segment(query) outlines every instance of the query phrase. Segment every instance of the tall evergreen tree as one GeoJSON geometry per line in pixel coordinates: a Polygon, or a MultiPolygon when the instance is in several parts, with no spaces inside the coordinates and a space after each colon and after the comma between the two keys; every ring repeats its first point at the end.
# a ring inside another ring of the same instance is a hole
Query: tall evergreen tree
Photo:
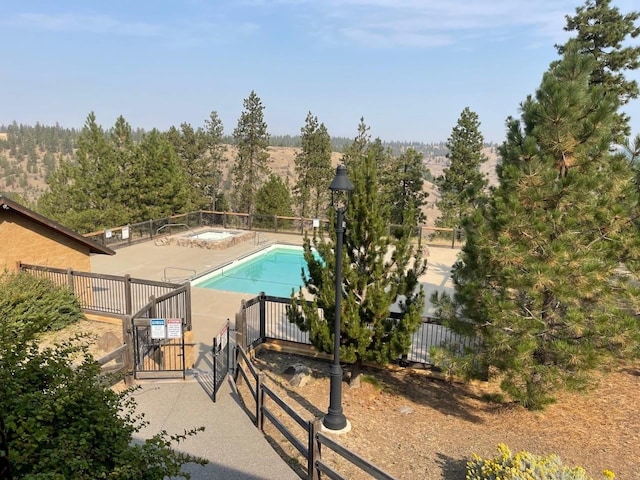
{"type": "Polygon", "coordinates": [[[207,132],[201,128],[194,129],[191,124],[185,122],[180,125],[180,130],[173,127],[169,130],[167,137],[173,144],[175,150],[182,162],[182,166],[190,188],[190,209],[199,209],[211,206],[210,187],[216,180],[215,173],[211,167],[211,162],[209,156],[209,138],[207,132]]]}
{"type": "Polygon", "coordinates": [[[175,152],[172,145],[167,138],[155,129],[143,135],[141,143],[132,150],[133,160],[127,172],[126,201],[122,203],[128,206],[131,216],[130,222],[139,222],[151,219],[163,218],[186,210],[190,205],[190,188],[179,158],[175,152]]]}
{"type": "Polygon", "coordinates": [[[205,122],[205,126],[208,150],[210,166],[209,167],[211,173],[209,185],[206,185],[206,192],[211,200],[210,203],[212,210],[217,210],[217,202],[222,194],[221,188],[223,179],[223,167],[226,162],[224,154],[227,146],[223,144],[224,132],[223,124],[216,111],[212,111],[209,117],[205,122]]]}
{"type": "Polygon", "coordinates": [[[447,155],[450,163],[441,176],[436,179],[436,184],[439,188],[440,198],[436,203],[442,216],[435,222],[438,227],[456,228],[460,227],[464,218],[470,214],[476,209],[484,196],[484,190],[488,183],[486,176],[480,171],[480,167],[487,159],[482,151],[484,139],[479,129],[480,123],[476,113],[465,107],[460,116],[446,144],[449,151],[447,155]]]}
{"type": "MultiPolygon", "coordinates": [[[[628,40],[636,38],[640,35],[640,25],[635,24],[640,17],[640,12],[636,11],[623,15],[617,7],[611,7],[611,0],[586,0],[585,4],[577,8],[574,16],[567,15],[565,30],[569,32],[576,32],[574,39],[578,41],[580,51],[595,59],[596,63],[590,79],[591,83],[605,86],[605,92],[614,92],[623,106],[631,100],[637,98],[640,92],[637,81],[628,79],[626,73],[640,68],[640,45],[625,44],[628,40]]],[[[618,112],[614,124],[614,140],[620,142],[630,134],[629,117],[622,112],[618,112]]],[[[566,51],[567,45],[555,45],[561,55],[566,51]]]]}
{"type": "MultiPolygon", "coordinates": [[[[281,177],[272,173],[264,184],[259,189],[256,196],[256,213],[261,215],[293,217],[291,192],[288,183],[284,181],[281,177]]],[[[272,228],[288,226],[291,222],[290,220],[281,220],[275,225],[273,217],[259,219],[256,223],[261,226],[272,228]]]]}
{"type": "Polygon", "coordinates": [[[333,174],[331,166],[331,140],[324,123],[318,124],[318,118],[309,112],[305,121],[305,125],[301,130],[301,151],[296,154],[295,161],[295,168],[297,179],[294,189],[300,208],[300,215],[306,218],[311,215],[317,219],[324,211],[328,195],[327,187],[331,180],[333,174]]]}
{"type": "Polygon", "coordinates": [[[269,141],[269,135],[267,131],[267,125],[264,119],[264,107],[260,99],[255,92],[251,91],[250,96],[243,101],[244,109],[239,119],[233,135],[237,149],[237,153],[235,163],[232,168],[233,185],[235,190],[235,203],[237,211],[252,214],[255,210],[256,194],[261,185],[270,172],[269,164],[270,160],[268,151],[269,141]]]}
{"type": "Polygon", "coordinates": [[[344,147],[342,160],[347,169],[351,168],[351,163],[358,162],[366,152],[371,143],[370,127],[365,124],[364,119],[362,116],[357,128],[357,134],[355,138],[344,147]]]}
{"type": "Polygon", "coordinates": [[[88,116],[84,127],[78,139],[78,147],[75,154],[75,162],[65,161],[51,174],[49,186],[50,190],[39,199],[38,206],[43,214],[52,218],[71,228],[85,233],[106,226],[122,225],[127,222],[127,214],[120,207],[121,185],[122,177],[117,164],[114,160],[114,153],[101,126],[97,125],[95,115],[92,111],[88,116]]]}
{"type": "Polygon", "coordinates": [[[414,209],[416,214],[411,217],[415,224],[423,223],[426,219],[422,209],[428,194],[423,187],[426,170],[423,160],[423,155],[412,148],[408,148],[398,156],[392,156],[389,165],[384,171],[384,185],[390,206],[390,222],[395,225],[403,225],[407,219],[407,213],[414,209]]]}
{"type": "Polygon", "coordinates": [[[133,183],[130,177],[132,165],[135,161],[135,148],[137,148],[132,139],[132,130],[130,125],[121,114],[117,119],[113,127],[109,132],[108,139],[112,152],[112,158],[113,166],[117,173],[118,183],[113,185],[117,195],[116,203],[122,207],[121,211],[128,222],[134,222],[136,206],[132,204],[129,189],[134,188],[133,183]]]}
{"type": "Polygon", "coordinates": [[[638,196],[629,162],[624,155],[611,153],[612,127],[619,104],[615,92],[606,93],[603,85],[590,82],[595,62],[571,43],[566,47],[563,59],[547,71],[535,96],[522,103],[522,120],[508,119],[508,138],[501,148],[502,164],[498,171],[500,183],[488,203],[476,211],[465,224],[467,240],[453,273],[455,295],[439,299],[442,315],[460,333],[480,336],[484,345],[477,359],[483,367],[493,369],[502,379],[502,388],[528,408],[540,408],[552,400],[557,389],[586,385],[591,372],[618,353],[638,354],[638,273],[640,246],[637,224],[630,220],[630,212],[638,212],[638,196]]]}
{"type": "MultiPolygon", "coordinates": [[[[375,151],[371,150],[357,156],[351,154],[348,175],[355,187],[345,217],[346,231],[343,252],[343,273],[341,311],[341,359],[352,364],[351,377],[352,386],[358,385],[361,366],[364,361],[375,361],[383,365],[409,350],[412,334],[419,328],[424,301],[424,293],[417,279],[427,269],[420,247],[414,248],[410,242],[411,228],[406,228],[397,236],[389,236],[387,231],[388,207],[382,196],[375,151]],[[399,309],[402,318],[395,320],[389,318],[389,310],[395,303],[399,309]]],[[[312,240],[307,238],[304,245],[305,259],[309,269],[309,277],[303,275],[306,287],[313,296],[313,303],[308,306],[302,293],[293,297],[288,319],[310,334],[311,342],[320,350],[329,353],[333,352],[333,330],[335,299],[335,230],[330,239],[325,239],[314,236],[312,240]],[[312,245],[321,258],[317,260],[312,251],[312,245]],[[318,312],[318,307],[324,312],[321,317],[318,312]]]]}

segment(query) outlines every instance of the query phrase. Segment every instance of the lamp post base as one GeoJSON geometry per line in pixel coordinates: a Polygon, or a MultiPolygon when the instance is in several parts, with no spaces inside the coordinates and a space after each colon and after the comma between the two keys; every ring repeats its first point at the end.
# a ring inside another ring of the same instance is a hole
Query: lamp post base
{"type": "Polygon", "coordinates": [[[341,435],[341,434],[345,434],[351,431],[351,424],[348,419],[345,419],[346,423],[346,424],[343,428],[337,429],[333,429],[325,425],[324,421],[326,417],[326,416],[322,419],[320,431],[324,433],[329,433],[341,435]]]}

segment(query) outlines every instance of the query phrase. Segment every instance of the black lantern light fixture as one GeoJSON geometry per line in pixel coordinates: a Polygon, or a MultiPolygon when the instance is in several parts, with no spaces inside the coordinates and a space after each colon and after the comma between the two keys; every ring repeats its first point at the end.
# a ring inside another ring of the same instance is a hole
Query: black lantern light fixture
{"type": "Polygon", "coordinates": [[[336,174],[329,187],[331,194],[331,204],[336,212],[336,240],[335,291],[334,338],[333,363],[330,370],[330,402],[327,415],[323,418],[323,426],[327,429],[333,431],[344,430],[348,424],[341,405],[342,397],[342,384],[343,372],[340,361],[341,311],[342,285],[342,248],[344,232],[344,213],[347,209],[350,195],[354,188],[347,176],[346,167],[340,164],[336,170],[336,174]]]}

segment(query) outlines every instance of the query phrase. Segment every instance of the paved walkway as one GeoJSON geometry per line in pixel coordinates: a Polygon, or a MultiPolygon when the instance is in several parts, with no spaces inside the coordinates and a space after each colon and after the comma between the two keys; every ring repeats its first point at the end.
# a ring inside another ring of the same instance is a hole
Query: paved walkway
{"type": "Polygon", "coordinates": [[[194,480],[216,479],[227,480],[294,480],[299,478],[269,444],[238,403],[238,399],[231,385],[227,382],[218,393],[217,400],[214,404],[199,381],[193,379],[185,381],[145,381],[134,395],[139,409],[150,423],[140,434],[140,438],[147,438],[164,429],[169,433],[182,433],[186,430],[202,426],[206,429],[177,446],[177,450],[208,459],[210,463],[203,467],[196,464],[189,464],[183,469],[191,474],[194,480]]]}
{"type": "MultiPolygon", "coordinates": [[[[197,288],[192,288],[192,321],[196,354],[195,366],[186,381],[144,381],[135,396],[139,409],[151,424],[140,433],[142,439],[164,430],[170,433],[182,433],[187,429],[204,426],[205,430],[179,446],[179,450],[207,458],[210,463],[206,468],[194,465],[187,466],[194,480],[203,479],[258,480],[295,479],[299,477],[271,447],[240,405],[231,382],[227,382],[220,390],[215,405],[210,398],[212,339],[229,319],[233,322],[242,300],[255,296],[197,288]]],[[[148,279],[177,281],[176,276],[182,273],[188,276],[205,272],[264,246],[248,241],[221,251],[173,246],[157,246],[152,241],[120,249],[112,256],[92,255],[92,272],[119,275],[129,274],[133,277],[148,279]]],[[[451,288],[449,272],[459,250],[429,247],[428,271],[419,279],[429,299],[431,291],[451,288]]],[[[302,244],[301,235],[260,233],[260,241],[302,244]]],[[[426,306],[425,315],[432,313],[432,306],[426,306]]]]}

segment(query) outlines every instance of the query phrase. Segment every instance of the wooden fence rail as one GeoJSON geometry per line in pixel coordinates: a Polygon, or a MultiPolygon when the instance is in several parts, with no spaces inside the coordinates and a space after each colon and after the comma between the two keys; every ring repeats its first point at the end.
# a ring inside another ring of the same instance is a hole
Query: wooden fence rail
{"type": "Polygon", "coordinates": [[[307,461],[307,480],[319,480],[321,472],[335,480],[344,480],[348,478],[343,476],[327,463],[322,460],[321,444],[330,450],[372,477],[379,480],[396,480],[395,478],[361,456],[322,433],[319,419],[306,420],[268,385],[264,382],[264,375],[256,370],[251,361],[250,355],[240,346],[236,346],[235,382],[241,377],[248,387],[255,402],[255,424],[264,433],[265,419],[269,421],[307,461]],[[284,412],[285,416],[291,419],[302,428],[306,434],[304,439],[298,438],[285,424],[278,416],[277,411],[284,412]],[[266,399],[275,406],[278,410],[268,405],[266,399]]]}
{"type": "MultiPolygon", "coordinates": [[[[177,233],[173,227],[180,227],[180,232],[185,234],[185,228],[189,230],[202,227],[217,227],[247,230],[296,233],[301,234],[314,231],[325,232],[330,231],[330,223],[328,219],[240,213],[236,212],[198,210],[168,217],[105,229],[83,235],[101,244],[115,249],[148,240],[177,233]]],[[[446,228],[421,225],[416,228],[414,235],[424,243],[436,245],[446,245],[450,243],[452,248],[459,246],[464,243],[463,230],[454,228],[446,228]]],[[[393,231],[395,225],[389,225],[389,232],[393,231]]]]}

